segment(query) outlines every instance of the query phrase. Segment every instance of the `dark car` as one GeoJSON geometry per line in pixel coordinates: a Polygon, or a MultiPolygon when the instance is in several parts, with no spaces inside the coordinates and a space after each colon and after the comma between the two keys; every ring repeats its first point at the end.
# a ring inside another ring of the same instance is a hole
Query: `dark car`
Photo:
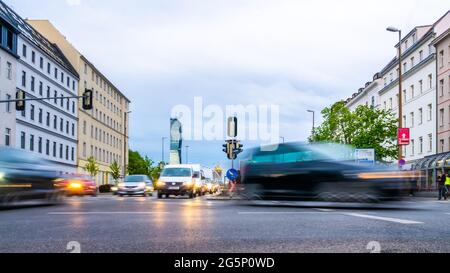
{"type": "Polygon", "coordinates": [[[78,174],[74,175],[66,175],[58,181],[57,186],[65,190],[66,196],[70,197],[73,196],[91,196],[96,197],[98,189],[96,184],[92,177],[87,175],[78,174]]]}
{"type": "Polygon", "coordinates": [[[307,200],[337,202],[379,202],[385,200],[396,200],[408,194],[410,190],[409,178],[415,174],[408,172],[401,172],[393,167],[357,164],[354,159],[353,154],[354,149],[343,145],[333,144],[316,144],[289,143],[273,146],[262,147],[250,151],[245,161],[241,163],[241,173],[246,195],[249,199],[293,200],[307,200]]]}
{"type": "Polygon", "coordinates": [[[60,202],[64,194],[64,190],[54,186],[60,175],[53,163],[39,157],[32,153],[14,149],[2,148],[0,151],[0,206],[30,205],[41,204],[55,204],[60,202]]]}

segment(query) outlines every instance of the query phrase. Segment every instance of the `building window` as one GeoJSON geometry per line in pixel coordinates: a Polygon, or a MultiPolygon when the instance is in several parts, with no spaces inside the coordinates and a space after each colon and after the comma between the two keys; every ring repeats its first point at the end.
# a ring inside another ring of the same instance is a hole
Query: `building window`
{"type": "Polygon", "coordinates": [[[75,159],[75,150],[73,146],[71,149],[71,161],[74,161],[75,159]]]}
{"type": "Polygon", "coordinates": [[[34,65],[35,61],[36,55],[34,51],[32,51],[32,62],[34,65]]]}
{"type": "Polygon", "coordinates": [[[441,138],[439,148],[440,153],[444,152],[444,147],[445,143],[443,138],[442,140],[441,138]]]}
{"type": "Polygon", "coordinates": [[[34,121],[35,107],[34,105],[31,105],[30,112],[30,119],[34,121]]]}
{"type": "Polygon", "coordinates": [[[31,91],[34,92],[35,92],[35,77],[32,76],[31,79],[31,91]]]}
{"type": "Polygon", "coordinates": [[[22,55],[25,59],[27,56],[27,46],[24,44],[22,48],[22,55]]]}
{"type": "Polygon", "coordinates": [[[60,118],[60,131],[63,132],[64,131],[64,127],[63,129],[64,126],[64,123],[63,118],[60,118]]]}
{"type": "Polygon", "coordinates": [[[443,127],[444,123],[444,109],[440,109],[439,112],[439,126],[442,127],[443,127]]]}
{"type": "Polygon", "coordinates": [[[39,95],[42,96],[43,94],[43,82],[40,82],[39,85],[39,95]]]}
{"type": "Polygon", "coordinates": [[[421,136],[419,139],[419,154],[422,154],[423,152],[423,139],[421,136]]]}
{"type": "Polygon", "coordinates": [[[419,124],[420,126],[423,122],[423,109],[421,108],[418,110],[419,114],[419,124]]]}
{"type": "Polygon", "coordinates": [[[26,143],[25,145],[26,138],[25,140],[26,136],[25,132],[22,131],[21,134],[21,149],[25,149],[25,148],[26,143]]]}
{"type": "Polygon", "coordinates": [[[421,62],[423,59],[423,50],[420,50],[419,53],[419,61],[421,62]]]}
{"type": "MultiPolygon", "coordinates": [[[[11,112],[11,104],[12,103],[8,102],[6,104],[6,112],[9,113],[11,112]]],[[[11,95],[7,94],[6,95],[6,100],[9,100],[7,101],[11,100],[11,95]]]]}
{"type": "Polygon", "coordinates": [[[415,58],[413,57],[410,58],[411,63],[411,67],[412,69],[415,65],[415,58]]]}
{"type": "Polygon", "coordinates": [[[444,79],[441,79],[439,83],[439,94],[441,97],[444,96],[444,79]]]}
{"type": "Polygon", "coordinates": [[[66,121],[66,134],[69,134],[69,121],[66,121]]]}
{"type": "Polygon", "coordinates": [[[411,140],[411,156],[414,156],[415,152],[415,141],[413,140],[411,140]]]}
{"type": "Polygon", "coordinates": [[[86,158],[86,142],[84,142],[83,145],[83,151],[82,152],[83,158],[86,158]]]}
{"type": "Polygon", "coordinates": [[[39,109],[38,116],[38,122],[41,123],[43,122],[43,111],[40,107],[39,109]]]}
{"type": "Polygon", "coordinates": [[[415,89],[414,85],[411,85],[410,89],[411,91],[411,99],[413,99],[415,95],[415,89]]]}
{"type": "Polygon", "coordinates": [[[422,95],[423,89],[423,80],[420,80],[419,83],[419,90],[422,95]]]}
{"type": "Polygon", "coordinates": [[[75,125],[76,124],[72,123],[72,129],[71,127],[72,136],[75,136],[75,125]]]}
{"type": "Polygon", "coordinates": [[[50,127],[50,114],[51,113],[47,112],[46,117],[46,126],[50,127]]]}
{"type": "Polygon", "coordinates": [[[439,59],[439,68],[443,68],[444,66],[444,52],[443,50],[439,52],[439,56],[438,61],[439,59]]]}
{"type": "Polygon", "coordinates": [[[414,122],[414,112],[411,112],[410,114],[411,126],[409,127],[413,128],[415,123],[414,122]]]}
{"type": "Polygon", "coordinates": [[[63,144],[60,144],[59,152],[59,156],[62,160],[63,156],[63,144]]]}
{"type": "Polygon", "coordinates": [[[22,71],[22,86],[25,87],[26,87],[26,72],[24,71],[22,71]]]}
{"type": "Polygon", "coordinates": [[[432,134],[429,134],[428,136],[429,146],[428,148],[430,153],[432,150],[433,145],[432,134]]]}
{"type": "Polygon", "coordinates": [[[49,156],[50,154],[50,142],[47,138],[46,143],[46,155],[49,156]]]}
{"type": "Polygon", "coordinates": [[[56,131],[57,128],[57,117],[58,116],[54,115],[53,122],[53,126],[56,131]]]}
{"type": "Polygon", "coordinates": [[[40,57],[40,64],[39,62],[40,69],[43,69],[44,64],[44,60],[43,57],[40,57]]]}
{"type": "Polygon", "coordinates": [[[428,115],[427,120],[430,121],[432,120],[432,104],[428,104],[427,109],[428,107],[428,115]]]}
{"type": "Polygon", "coordinates": [[[432,89],[433,85],[433,78],[432,74],[430,74],[428,75],[429,85],[429,89],[432,89]]]}
{"type": "Polygon", "coordinates": [[[53,157],[57,158],[55,157],[57,157],[57,143],[55,142],[53,142],[53,157]]]}
{"type": "Polygon", "coordinates": [[[49,63],[47,63],[47,73],[50,74],[51,72],[51,64],[49,63]]]}
{"type": "Polygon", "coordinates": [[[9,62],[7,62],[7,78],[8,80],[12,80],[12,64],[9,62]]]}
{"type": "Polygon", "coordinates": [[[30,151],[34,151],[34,135],[30,135],[30,151]]]}
{"type": "Polygon", "coordinates": [[[57,79],[58,77],[58,70],[55,66],[54,71],[54,78],[57,79]]]}
{"type": "Polygon", "coordinates": [[[86,135],[86,131],[87,125],[86,121],[83,121],[83,125],[82,130],[83,134],[86,135]]]}
{"type": "Polygon", "coordinates": [[[69,146],[66,145],[66,151],[65,156],[66,154],[65,159],[68,160],[69,160],[69,146]]]}
{"type": "Polygon", "coordinates": [[[10,146],[11,144],[10,140],[11,138],[11,129],[9,128],[5,128],[5,146],[10,146]]]}
{"type": "Polygon", "coordinates": [[[42,143],[43,145],[42,141],[42,137],[39,137],[38,140],[38,153],[42,153],[42,143]]]}

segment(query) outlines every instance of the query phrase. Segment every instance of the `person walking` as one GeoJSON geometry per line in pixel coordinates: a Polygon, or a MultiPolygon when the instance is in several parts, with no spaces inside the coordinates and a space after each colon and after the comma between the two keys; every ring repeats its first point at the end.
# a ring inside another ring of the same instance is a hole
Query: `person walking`
{"type": "Polygon", "coordinates": [[[439,195],[438,200],[442,200],[442,199],[444,196],[444,191],[446,179],[446,175],[444,172],[443,174],[438,176],[438,187],[439,195]]]}
{"type": "Polygon", "coordinates": [[[447,200],[447,196],[449,192],[450,184],[450,177],[447,173],[445,176],[446,178],[444,188],[444,192],[443,194],[444,200],[447,200]]]}

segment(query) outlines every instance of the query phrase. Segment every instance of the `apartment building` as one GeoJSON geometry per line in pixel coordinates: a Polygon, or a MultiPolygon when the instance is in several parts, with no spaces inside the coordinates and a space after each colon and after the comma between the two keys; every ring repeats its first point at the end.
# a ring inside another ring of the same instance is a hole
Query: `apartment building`
{"type": "Polygon", "coordinates": [[[57,97],[57,99],[28,102],[24,111],[18,112],[14,111],[15,115],[15,147],[21,149],[38,154],[47,159],[56,163],[62,173],[76,173],[76,167],[78,115],[76,105],[78,100],[69,98],[77,95],[79,75],[57,46],[49,41],[4,3],[0,1],[1,10],[9,22],[19,30],[16,47],[18,56],[16,70],[16,89],[26,91],[26,98],[40,98],[57,97]]]}
{"type": "MultiPolygon", "coordinates": [[[[17,61],[19,57],[17,54],[17,36],[20,31],[9,20],[4,10],[0,8],[0,100],[10,100],[15,98],[16,88],[16,79],[17,61]]],[[[15,121],[16,117],[14,103],[4,103],[0,105],[0,146],[14,147],[15,145],[16,123],[15,121]]]]}
{"type": "Polygon", "coordinates": [[[48,39],[57,45],[75,68],[79,76],[78,94],[82,95],[86,89],[90,89],[94,91],[94,109],[89,111],[82,110],[81,103],[78,106],[79,119],[78,128],[78,158],[77,162],[78,172],[85,172],[84,168],[89,157],[93,156],[99,164],[100,171],[96,179],[98,185],[109,183],[112,179],[110,175],[110,165],[115,161],[122,166],[122,174],[126,173],[126,168],[128,161],[129,113],[128,115],[130,101],[99,69],[82,54],[47,20],[28,20],[28,23],[34,27],[48,39]]]}

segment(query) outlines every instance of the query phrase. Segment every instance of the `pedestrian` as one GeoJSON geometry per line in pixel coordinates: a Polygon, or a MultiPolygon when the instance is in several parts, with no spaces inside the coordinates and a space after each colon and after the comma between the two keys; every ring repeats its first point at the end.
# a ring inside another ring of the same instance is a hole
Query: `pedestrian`
{"type": "Polygon", "coordinates": [[[439,195],[438,200],[442,200],[442,197],[443,199],[445,193],[444,192],[445,185],[446,179],[446,175],[444,172],[443,174],[438,176],[438,187],[439,195]]]}
{"type": "Polygon", "coordinates": [[[450,178],[449,174],[446,174],[445,178],[446,177],[444,188],[444,194],[443,196],[445,200],[447,200],[447,196],[449,192],[450,182],[450,178]]]}

